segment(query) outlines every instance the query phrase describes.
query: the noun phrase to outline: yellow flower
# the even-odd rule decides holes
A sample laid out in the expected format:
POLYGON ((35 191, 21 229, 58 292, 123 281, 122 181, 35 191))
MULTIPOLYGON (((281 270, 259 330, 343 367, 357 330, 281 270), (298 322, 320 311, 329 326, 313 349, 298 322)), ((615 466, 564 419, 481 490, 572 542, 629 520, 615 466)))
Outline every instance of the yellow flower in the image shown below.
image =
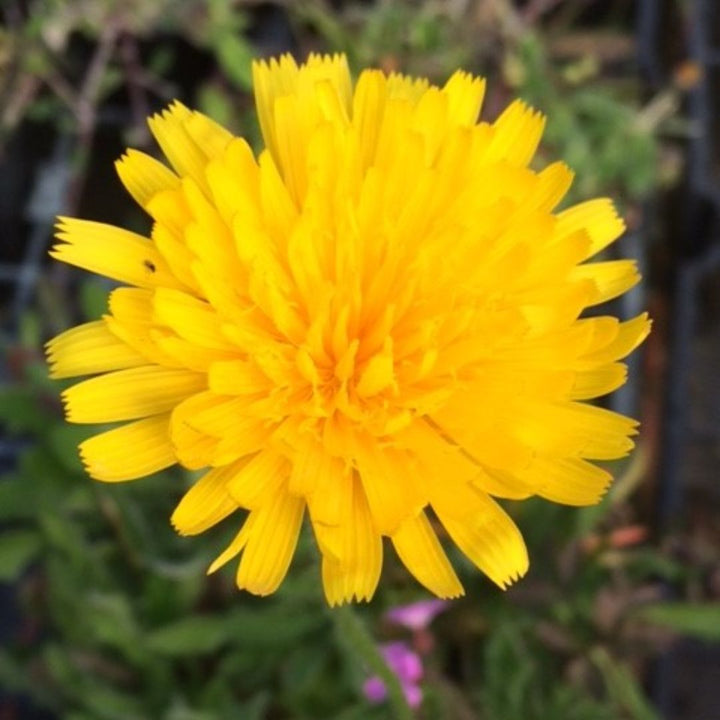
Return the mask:
POLYGON ((529 167, 543 130, 544 118, 517 100, 493 123, 477 122, 485 83, 461 71, 440 88, 419 80, 368 69, 353 87, 344 56, 312 56, 301 67, 287 56, 253 66, 257 107, 266 149, 256 158, 246 142, 177 102, 149 124, 172 169, 132 149, 116 165, 122 183, 154 220, 150 239, 106 224, 61 218, 53 257, 118 281, 105 318, 69 330, 48 343, 53 377, 93 375, 62 394, 70 423, 125 423, 84 442, 79 449, 90 476, 108 482, 136 479, 177 463, 191 469, 209 468, 181 500, 171 519, 180 534, 198 534, 238 510, 247 515, 237 537, 212 565, 210 572, 241 553, 236 584, 258 595, 272 593, 287 573, 306 509, 322 558, 322 579, 329 604, 372 598, 381 569, 384 536, 417 581, 442 598, 461 595, 463 589, 435 533, 440 526, 469 559, 502 588, 525 573, 529 562, 521 534, 493 497, 517 499, 535 495, 574 506, 598 502, 612 478, 590 461, 623 457, 632 447, 635 421, 583 402, 613 391, 626 380, 622 359, 645 338, 650 326, 645 314, 623 323, 612 317, 580 317, 585 309, 622 294, 639 280, 633 261, 585 262, 621 235, 625 227, 606 198, 554 211, 573 180, 569 168, 558 162, 537 173, 529 167))

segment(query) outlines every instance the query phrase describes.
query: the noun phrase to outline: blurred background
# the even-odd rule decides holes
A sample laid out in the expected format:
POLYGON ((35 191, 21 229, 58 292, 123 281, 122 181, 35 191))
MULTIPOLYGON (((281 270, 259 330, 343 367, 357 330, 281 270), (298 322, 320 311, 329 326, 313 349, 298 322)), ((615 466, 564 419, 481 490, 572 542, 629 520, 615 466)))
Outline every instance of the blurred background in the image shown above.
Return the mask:
POLYGON ((639 445, 632 457, 611 467, 618 480, 601 505, 577 511, 537 500, 508 506, 527 538, 532 561, 527 578, 504 594, 455 557, 468 595, 440 609, 436 617, 410 621, 396 610, 427 596, 398 566, 387 561, 377 598, 357 611, 381 649, 398 642, 415 660, 412 683, 423 692, 417 718, 455 720, 716 720, 720 715, 720 285, 718 226, 720 158, 720 7, 715 0, 405 0, 262 2, 215 0, 1 0, 0 14, 0 338, 0 720, 77 720, 378 719, 394 716, 369 683, 370 673, 323 603, 314 542, 305 533, 288 578, 275 597, 258 600, 236 591, 231 569, 206 579, 205 568, 235 529, 225 525, 191 540, 176 537, 167 519, 191 477, 176 471, 116 487, 92 482, 82 472, 75 446, 93 429, 63 424, 58 396, 62 383, 48 381, 41 348, 50 336, 78 322, 102 315, 109 284, 47 260, 55 214, 75 215, 146 232, 150 225, 119 185, 112 163, 128 145, 157 154, 144 119, 178 97, 259 145, 251 92, 250 59, 289 51, 303 59, 309 51, 344 51, 355 73, 367 64, 444 81, 458 66, 489 78, 484 117, 491 120, 514 97, 521 96, 549 116, 540 162, 564 159, 576 172, 571 201, 610 194, 626 219, 629 231, 611 252, 639 259, 645 281, 612 309, 626 318, 648 308, 655 331, 631 361, 630 382, 608 402, 613 408, 642 419, 639 445))

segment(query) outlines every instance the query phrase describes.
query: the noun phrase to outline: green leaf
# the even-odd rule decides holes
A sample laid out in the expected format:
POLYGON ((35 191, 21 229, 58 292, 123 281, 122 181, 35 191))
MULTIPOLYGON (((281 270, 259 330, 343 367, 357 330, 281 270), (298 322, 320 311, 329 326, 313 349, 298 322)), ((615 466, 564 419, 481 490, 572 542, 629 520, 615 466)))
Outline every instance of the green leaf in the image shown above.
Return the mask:
POLYGON ((90 712, 90 716, 102 720, 140 720, 146 716, 141 698, 134 697, 132 690, 122 691, 105 682, 100 681, 97 677, 93 677, 91 682, 85 683, 82 692, 82 702, 90 712))
POLYGON ((26 479, 12 474, 0 477, 0 521, 15 520, 32 518, 37 511, 36 501, 36 487, 26 479))
POLYGON ((633 720, 659 720, 658 716, 644 695, 630 668, 623 663, 617 662, 604 648, 596 648, 590 652, 591 659, 603 677, 609 698, 616 706, 620 713, 618 717, 627 717, 633 720))
POLYGON ((139 632, 128 597, 120 594, 92 593, 87 599, 84 610, 93 638, 99 642, 121 650, 129 657, 134 657, 138 655, 139 632))
POLYGON ((227 643, 241 643, 245 651, 274 650, 284 651, 288 646, 305 636, 317 632, 327 621, 322 615, 309 613, 298 613, 296 607, 292 613, 286 606, 265 607, 260 616, 257 610, 238 610, 222 615, 200 615, 188 617, 159 628, 147 636, 146 643, 149 648, 163 655, 176 656, 214 652, 227 643))
POLYGON ((31 311, 26 311, 20 318, 19 336, 21 347, 28 349, 35 349, 41 347, 42 343, 41 339, 42 333, 41 324, 37 312, 31 311))
POLYGON ((233 126, 237 119, 235 110, 229 97, 220 87, 207 83, 202 86, 199 90, 197 99, 200 111, 207 115, 223 126, 229 128, 233 126))
POLYGON ((39 434, 46 428, 48 420, 47 414, 41 407, 35 392, 29 388, 13 387, 0 387, 0 424, 4 425, 6 429, 15 434, 26 433, 39 434))
POLYGON ((712 604, 688 603, 659 603, 640 608, 636 615, 649 622, 669 628, 683 634, 689 635, 707 641, 720 641, 720 603, 712 604))
POLYGON ((194 655, 212 652, 218 649, 232 638, 227 617, 219 616, 197 616, 188 617, 160 628, 146 636, 146 646, 162 655, 173 656, 194 655))
POLYGON ((84 475, 84 470, 79 455, 78 446, 82 442, 98 432, 98 426, 79 426, 62 423, 54 426, 48 434, 50 446, 61 466, 66 470, 70 472, 84 475))
POLYGON ((38 555, 41 547, 41 538, 36 532, 22 529, 5 531, 0 537, 0 582, 15 582, 24 570, 38 555))
POLYGON ((164 716, 163 720, 218 720, 219 718, 218 713, 199 710, 195 710, 184 705, 176 705, 171 707, 164 716))
POLYGON ((218 720, 228 718, 242 718, 242 720, 261 720, 267 716, 267 710, 270 703, 270 695, 265 691, 261 691, 252 698, 242 703, 233 702, 220 707, 217 702, 212 704, 212 709, 197 710, 187 706, 184 702, 178 702, 169 708, 162 720, 218 720))
POLYGON ((83 315, 88 320, 95 320, 99 319, 107 312, 108 302, 108 294, 109 290, 107 282, 95 279, 83 281, 80 287, 80 304, 83 315))
POLYGON ((15 693, 26 691, 29 684, 28 674, 17 659, 8 650, 0 649, 0 686, 6 692, 11 691, 15 693))
POLYGON ((252 72, 251 67, 254 54, 247 42, 237 36, 229 34, 223 34, 217 41, 215 49, 219 63, 227 77, 242 90, 249 90, 252 86, 252 72))

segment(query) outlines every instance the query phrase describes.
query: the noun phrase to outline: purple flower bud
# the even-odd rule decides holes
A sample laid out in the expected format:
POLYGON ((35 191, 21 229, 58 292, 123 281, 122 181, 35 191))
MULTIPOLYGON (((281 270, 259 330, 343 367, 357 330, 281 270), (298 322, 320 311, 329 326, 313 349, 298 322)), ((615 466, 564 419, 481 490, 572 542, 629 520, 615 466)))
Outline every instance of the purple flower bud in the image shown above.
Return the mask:
MULTIPOLYGON (((420 656, 409 648, 405 642, 395 642, 381 646, 381 652, 390 669, 397 675, 408 703, 413 708, 419 707, 422 701, 422 689, 416 684, 423 678, 423 668, 420 656)), ((373 704, 383 702, 387 696, 387 689, 382 679, 377 676, 371 676, 363 685, 363 694, 373 704)))
POLYGON ((432 599, 417 602, 402 606, 398 606, 389 610, 386 614, 387 619, 396 624, 401 625, 411 630, 416 631, 426 628, 439 613, 443 612, 450 604, 446 601, 438 599, 432 599))
POLYGON ((384 701, 387 696, 387 690, 383 681, 377 676, 373 676, 368 678, 363 685, 363 693, 368 700, 373 704, 378 704, 384 701))
POLYGON ((423 671, 422 662, 420 656, 409 648, 405 642, 399 641, 384 645, 382 649, 382 654, 390 668, 394 671, 401 681, 406 681, 412 683, 418 682, 423 677, 423 671))

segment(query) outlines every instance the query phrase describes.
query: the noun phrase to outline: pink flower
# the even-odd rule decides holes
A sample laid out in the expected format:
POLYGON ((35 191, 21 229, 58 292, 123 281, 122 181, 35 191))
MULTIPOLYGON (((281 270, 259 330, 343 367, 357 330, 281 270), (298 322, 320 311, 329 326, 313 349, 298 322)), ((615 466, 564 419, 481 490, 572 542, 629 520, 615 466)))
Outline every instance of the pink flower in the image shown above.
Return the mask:
POLYGON ((430 599, 392 608, 386 613, 386 617, 392 622, 414 631, 418 631, 426 628, 436 616, 445 610, 449 604, 447 601, 436 599, 430 599))
MULTIPOLYGON (((422 701, 422 691, 418 684, 423 676, 423 668, 420 656, 409 648, 405 642, 393 642, 380 647, 382 654, 390 669, 397 675, 408 703, 413 708, 418 708, 422 701)), ((372 704, 382 703, 387 697, 387 689, 382 679, 377 676, 372 676, 363 684, 363 692, 365 696, 372 704)))

